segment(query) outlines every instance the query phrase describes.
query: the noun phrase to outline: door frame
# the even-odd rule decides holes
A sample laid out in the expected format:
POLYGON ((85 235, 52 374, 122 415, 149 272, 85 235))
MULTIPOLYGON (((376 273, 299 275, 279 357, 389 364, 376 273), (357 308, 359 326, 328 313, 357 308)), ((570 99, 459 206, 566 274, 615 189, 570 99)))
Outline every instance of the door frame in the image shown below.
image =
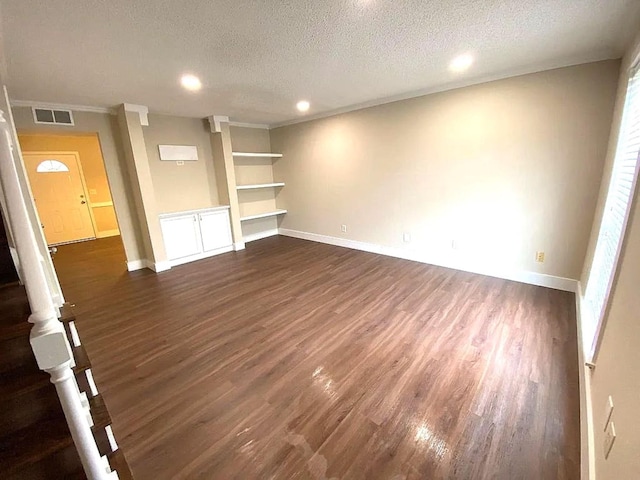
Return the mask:
MULTIPOLYGON (((23 157, 31 155, 53 155, 51 156, 60 155, 73 155, 77 165, 85 200, 86 200, 93 232, 93 239, 97 238, 96 234, 97 230, 94 216, 92 203, 88 194, 88 189, 86 183, 79 152, 75 151, 23 151, 22 153, 23 157)), ((30 180, 27 174, 27 176, 30 186, 31 186, 30 180)), ((76 243, 72 241, 64 243, 76 243)), ((36 205, 36 211, 37 209, 37 203, 36 205)))

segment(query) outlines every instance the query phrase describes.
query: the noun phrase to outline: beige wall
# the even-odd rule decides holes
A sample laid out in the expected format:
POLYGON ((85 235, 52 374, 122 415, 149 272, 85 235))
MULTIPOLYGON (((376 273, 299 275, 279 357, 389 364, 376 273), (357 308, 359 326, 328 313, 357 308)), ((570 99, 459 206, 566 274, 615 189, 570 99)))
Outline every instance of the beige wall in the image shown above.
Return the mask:
MULTIPOLYGON (((600 350, 591 379, 595 449, 596 479, 601 480, 614 480, 640 478, 640 416, 638 409, 640 402, 640 377, 637 372, 640 361, 640 265, 640 210, 636 196, 631 213, 617 277, 610 299, 610 309, 606 322, 600 350), (605 461, 602 447, 604 439, 605 406, 609 395, 613 396, 614 406, 613 420, 617 431, 617 438, 609 458, 605 461)), ((621 69, 620 82, 605 171, 602 181, 601 196, 593 227, 592 238, 582 279, 584 289, 590 268, 615 152, 630 65, 640 51, 640 34, 628 51, 621 69)))
POLYGON ((143 127, 144 135, 156 199, 157 207, 160 213, 165 213, 196 209, 219 205, 219 199, 213 166, 210 138, 210 131, 205 120, 164 115, 149 115, 149 126, 143 127), (158 145, 196 145, 198 152, 198 161, 186 162, 181 167, 170 161, 160 161, 158 145))
POLYGON ((117 232, 118 227, 99 142, 97 134, 93 133, 78 135, 50 134, 35 134, 19 133, 18 137, 23 153, 38 152, 71 151, 78 152, 80 161, 88 192, 89 203, 95 220, 96 232, 97 236, 105 232, 117 232), (95 206, 100 203, 103 206, 95 206))
POLYGON ((275 178, 288 183, 278 198, 278 207, 290 210, 281 227, 400 248, 446 264, 467 265, 488 271, 527 271, 578 279, 582 268, 597 199, 614 104, 620 61, 605 61, 527 75, 393 103, 322 119, 271 130, 271 148, 286 155, 274 165, 275 178), (546 251, 546 263, 535 263, 535 252, 546 251), (403 231, 412 234, 411 243, 403 243, 403 231), (347 224, 348 234, 341 234, 340 225, 347 224))
MULTIPOLYGON (((270 183, 274 182, 273 169, 273 162, 280 161, 266 158, 234 157, 234 164, 236 181, 238 185, 265 183, 270 183)), ((230 129, 233 151, 242 152, 263 153, 272 152, 271 147, 269 130, 256 128, 232 127, 230 129)), ((241 216, 246 216, 276 210, 276 196, 280 193, 280 189, 268 189, 238 191, 238 197, 241 216)), ((272 217, 244 222, 242 224, 243 237, 249 238, 253 235, 259 235, 263 232, 272 231, 278 228, 278 218, 272 217)))
POLYGON ((81 112, 73 111, 75 126, 63 126, 34 124, 31 108, 15 107, 12 110, 16 127, 19 133, 23 134, 36 133, 56 133, 65 134, 96 133, 99 139, 106 172, 124 246, 128 261, 134 261, 144 258, 140 222, 135 207, 131 191, 130 181, 115 116, 104 113, 81 112))

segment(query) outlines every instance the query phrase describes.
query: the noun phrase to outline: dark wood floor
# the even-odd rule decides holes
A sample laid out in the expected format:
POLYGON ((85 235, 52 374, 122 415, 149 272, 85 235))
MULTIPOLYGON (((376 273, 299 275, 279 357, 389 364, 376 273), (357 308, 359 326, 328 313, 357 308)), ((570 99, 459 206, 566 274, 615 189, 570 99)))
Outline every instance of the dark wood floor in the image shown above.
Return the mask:
POLYGON ((67 300, 76 303, 77 324, 113 420, 113 428, 136 478, 273 479, 579 479, 579 403, 574 301, 572 294, 294 239, 276 236, 249 244, 245 252, 235 252, 175 268, 159 275, 146 271, 127 273, 118 237, 60 247, 55 261, 67 300))

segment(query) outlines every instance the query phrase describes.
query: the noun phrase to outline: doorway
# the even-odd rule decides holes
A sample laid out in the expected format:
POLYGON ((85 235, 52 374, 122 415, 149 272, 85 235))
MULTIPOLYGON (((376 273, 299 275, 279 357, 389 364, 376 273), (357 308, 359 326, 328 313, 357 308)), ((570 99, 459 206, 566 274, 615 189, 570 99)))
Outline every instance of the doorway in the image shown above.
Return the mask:
POLYGON ((41 221, 44 234, 48 245, 58 245, 92 239, 96 238, 94 223, 89 205, 86 184, 77 152, 49 152, 29 153, 25 152, 23 156, 35 204, 41 221))

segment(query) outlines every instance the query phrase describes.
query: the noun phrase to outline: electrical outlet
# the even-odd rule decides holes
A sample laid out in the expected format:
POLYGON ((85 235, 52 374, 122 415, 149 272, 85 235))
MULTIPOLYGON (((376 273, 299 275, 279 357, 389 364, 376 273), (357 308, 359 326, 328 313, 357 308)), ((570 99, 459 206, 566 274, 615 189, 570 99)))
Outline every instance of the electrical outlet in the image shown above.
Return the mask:
POLYGON ((184 164, 184 161, 176 161, 176 165, 179 166, 184 166, 185 162, 184 164))
POLYGON ((95 195, 97 194, 97 190, 93 188, 89 189, 89 194, 91 195, 95 195))
POLYGON ((347 225, 343 225, 345 224, 341 225, 341 232, 343 233, 347 233, 347 225))
POLYGON ((540 251, 536 252, 536 262, 540 263, 544 263, 545 259, 545 252, 543 251, 540 251))
POLYGON ((604 419, 605 417, 604 430, 606 431, 612 417, 614 407, 612 398, 613 397, 609 396, 606 405, 605 414, 604 419))
POLYGON ((403 241, 406 243, 410 243, 411 241, 411 234, 407 232, 406 231, 403 235, 403 241))
POLYGON ((608 423, 608 427, 605 432, 604 443, 604 454, 606 460, 610 453, 616 438, 616 433, 615 426, 613 421, 608 423))

